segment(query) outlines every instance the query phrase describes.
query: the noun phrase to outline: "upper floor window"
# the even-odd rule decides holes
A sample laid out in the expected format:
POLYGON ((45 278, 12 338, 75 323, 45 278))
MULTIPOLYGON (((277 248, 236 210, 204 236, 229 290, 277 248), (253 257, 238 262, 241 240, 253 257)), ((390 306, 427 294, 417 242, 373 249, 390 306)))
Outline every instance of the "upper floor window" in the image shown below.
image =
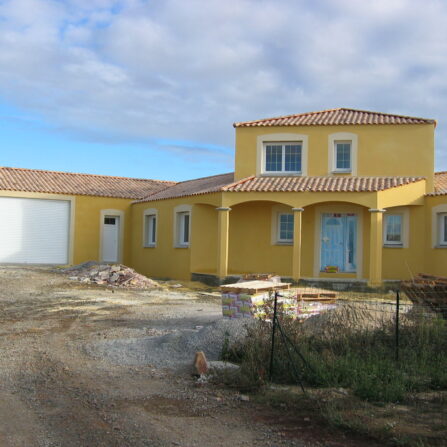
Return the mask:
POLYGON ((439 245, 446 246, 447 244, 447 213, 440 213, 439 216, 439 245))
POLYGON ((359 139, 357 134, 348 132, 339 132, 328 135, 328 174, 349 174, 354 176, 357 175, 357 160, 359 139))
POLYGON ((294 218, 293 214, 285 213, 279 213, 278 216, 278 242, 283 243, 289 243, 293 242, 294 218))
POLYGON ((264 148, 264 158, 265 162, 264 169, 264 173, 285 173, 296 174, 302 172, 302 142, 276 142, 274 143, 265 143, 264 148))
POLYGON ((351 141, 336 141, 334 145, 335 145, 335 171, 340 172, 350 172, 352 164, 351 161, 351 148, 352 144, 351 141))
POLYGON ((391 214, 385 215, 384 236, 384 245, 403 245, 403 218, 402 214, 391 214))

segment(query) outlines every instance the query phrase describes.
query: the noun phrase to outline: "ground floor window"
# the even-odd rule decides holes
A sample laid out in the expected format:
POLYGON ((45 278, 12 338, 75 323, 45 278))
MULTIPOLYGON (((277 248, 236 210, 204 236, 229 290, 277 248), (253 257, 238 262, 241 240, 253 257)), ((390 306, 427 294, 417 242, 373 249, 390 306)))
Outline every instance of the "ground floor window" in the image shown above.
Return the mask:
POLYGON ((400 214, 389 214, 385 215, 384 236, 384 245, 403 245, 403 216, 400 214))
POLYGON ((440 213, 439 216, 439 244, 443 246, 447 246, 447 213, 440 213))
POLYGON ((156 242, 156 233, 157 219, 155 214, 151 215, 146 215, 145 218, 145 246, 149 247, 154 246, 155 246, 156 242))
POLYGON ((189 246, 190 242, 190 212, 179 212, 177 218, 178 226, 178 230, 177 235, 178 239, 177 242, 179 246, 185 247, 189 246))
POLYGON ((289 243, 293 242, 294 220, 293 214, 285 213, 280 213, 278 216, 278 242, 283 243, 289 243))

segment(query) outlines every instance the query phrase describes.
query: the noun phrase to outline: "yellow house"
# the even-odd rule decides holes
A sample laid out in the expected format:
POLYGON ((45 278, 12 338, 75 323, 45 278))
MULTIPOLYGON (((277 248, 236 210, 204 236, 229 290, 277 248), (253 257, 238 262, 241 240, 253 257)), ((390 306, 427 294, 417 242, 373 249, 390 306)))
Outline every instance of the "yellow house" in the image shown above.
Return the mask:
MULTIPOLYGON (((236 135, 235 172, 177 183, 126 179, 119 180, 145 186, 122 197, 110 190, 105 180, 100 188, 81 195, 76 188, 52 190, 41 185, 39 191, 30 190, 31 172, 46 176, 45 171, 0 169, 0 214, 7 196, 40 198, 31 194, 65 194, 72 202, 70 263, 98 259, 113 262, 111 253, 116 253, 115 244, 119 246, 120 260, 148 276, 164 278, 195 279, 218 282, 244 273, 267 272, 296 280, 368 283, 371 287, 381 286, 383 282, 408 278, 418 272, 447 276, 447 172, 434 173, 434 120, 347 109, 335 109, 234 124, 236 135), (4 170, 22 173, 22 183, 5 178, 4 170), (111 231, 115 217, 120 231, 111 231)), ((9 231, 0 225, 0 236, 9 231)), ((0 247, 0 262, 5 262, 0 247)), ((116 179, 112 177, 90 176, 105 179, 116 179)), ((62 176, 79 175, 55 173, 62 176)))

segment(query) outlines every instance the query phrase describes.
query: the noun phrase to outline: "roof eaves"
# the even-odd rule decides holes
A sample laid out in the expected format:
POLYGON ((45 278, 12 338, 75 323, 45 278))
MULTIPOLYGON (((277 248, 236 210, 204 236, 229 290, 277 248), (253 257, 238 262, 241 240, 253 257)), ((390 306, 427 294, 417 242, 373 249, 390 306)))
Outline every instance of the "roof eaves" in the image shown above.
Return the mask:
POLYGON ((223 191, 227 191, 228 189, 233 187, 239 185, 243 184, 255 178, 254 174, 253 176, 248 177, 244 178, 232 183, 221 187, 222 192, 223 191))
POLYGON ((58 171, 41 169, 25 168, 4 166, 0 166, 0 171, 3 170, 20 171, 42 173, 46 173, 62 175, 76 176, 99 177, 99 178, 127 180, 136 181, 146 182, 163 183, 176 183, 168 180, 149 179, 130 177, 116 176, 97 174, 82 173, 62 171, 58 171))

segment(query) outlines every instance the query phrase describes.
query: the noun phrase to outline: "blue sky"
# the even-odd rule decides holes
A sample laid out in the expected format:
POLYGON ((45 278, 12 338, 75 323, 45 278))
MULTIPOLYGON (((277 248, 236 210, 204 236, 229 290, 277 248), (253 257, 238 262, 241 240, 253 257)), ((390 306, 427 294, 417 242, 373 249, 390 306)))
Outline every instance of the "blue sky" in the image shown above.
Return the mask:
POLYGON ((302 1, 298 0, 163 0, 0 0, 0 165, 138 177, 180 180, 232 171, 233 165, 234 130, 232 122, 338 107, 350 107, 438 119, 436 142, 436 169, 447 170, 447 7, 447 1, 375 0, 372 4, 351 0, 302 1))

